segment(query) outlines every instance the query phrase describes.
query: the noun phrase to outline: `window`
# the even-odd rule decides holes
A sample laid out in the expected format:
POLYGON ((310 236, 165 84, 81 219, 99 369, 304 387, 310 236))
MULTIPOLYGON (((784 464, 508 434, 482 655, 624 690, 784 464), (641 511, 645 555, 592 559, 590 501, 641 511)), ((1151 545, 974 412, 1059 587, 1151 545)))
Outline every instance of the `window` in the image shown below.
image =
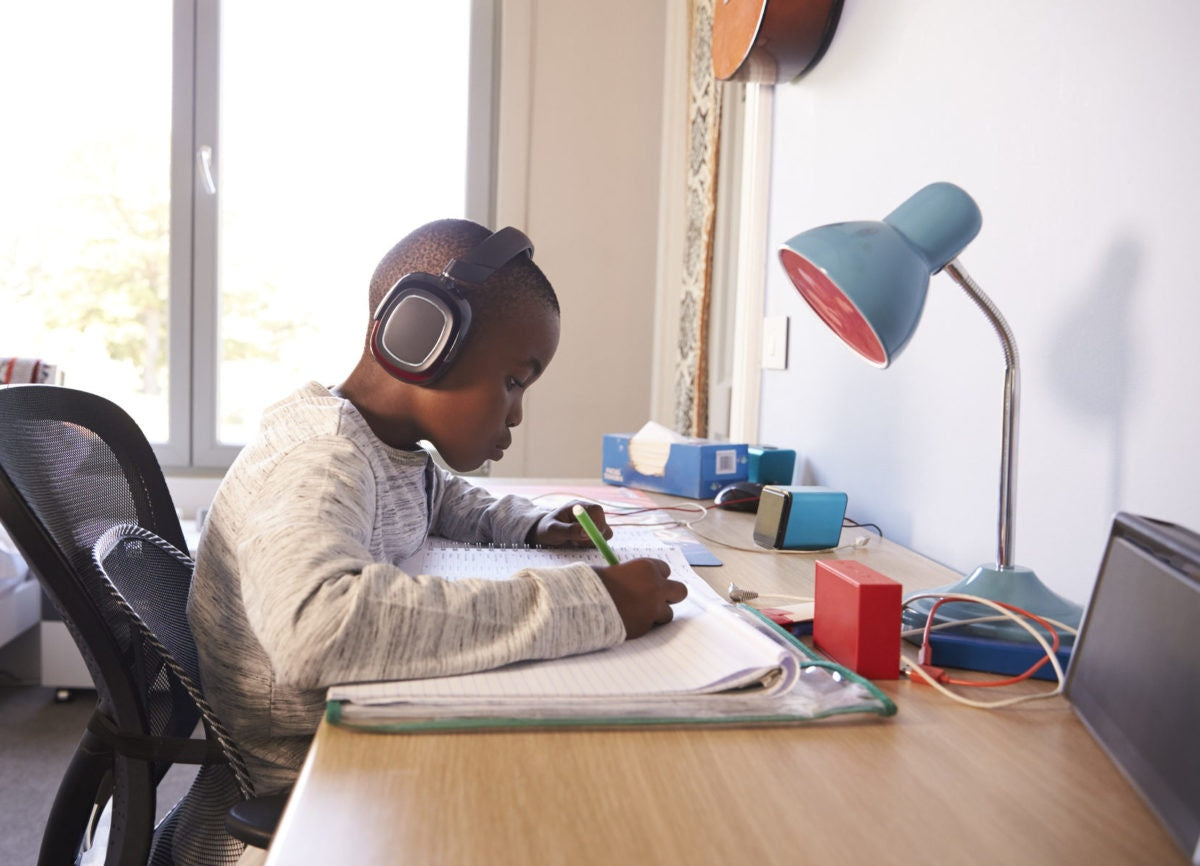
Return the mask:
POLYGON ((115 0, 98 4, 79 2, 6 5, 0 34, 0 74, 22 87, 4 89, 7 135, 0 150, 12 186, 0 215, 0 355, 38 356, 61 367, 68 385, 105 394, 126 409, 147 433, 166 468, 224 468, 253 432, 262 409, 312 378, 333 385, 347 375, 360 353, 369 319, 367 288, 375 263, 406 231, 430 219, 458 215, 489 222, 493 5, 492 0, 347 0, 336 5, 277 1, 115 0))

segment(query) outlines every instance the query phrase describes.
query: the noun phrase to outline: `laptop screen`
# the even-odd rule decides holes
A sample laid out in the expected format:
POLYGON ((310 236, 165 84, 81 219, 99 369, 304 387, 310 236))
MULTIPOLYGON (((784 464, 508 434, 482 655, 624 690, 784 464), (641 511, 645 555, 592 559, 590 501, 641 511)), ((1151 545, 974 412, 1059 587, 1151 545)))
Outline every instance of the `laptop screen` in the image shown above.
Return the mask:
POLYGON ((1074 649, 1065 689, 1073 708, 1194 863, 1200 864, 1200 537, 1185 528, 1121 512, 1114 521, 1105 555, 1074 649))

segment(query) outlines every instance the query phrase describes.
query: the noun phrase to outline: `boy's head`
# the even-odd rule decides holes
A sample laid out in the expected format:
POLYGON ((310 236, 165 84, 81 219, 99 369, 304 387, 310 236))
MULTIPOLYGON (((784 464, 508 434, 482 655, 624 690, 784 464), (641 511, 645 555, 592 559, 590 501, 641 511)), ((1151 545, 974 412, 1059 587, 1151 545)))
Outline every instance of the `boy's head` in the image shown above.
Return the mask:
MULTIPOLYGON (((493 233, 479 224, 464 219, 447 219, 429 223, 416 229, 396 244, 378 264, 372 278, 370 292, 370 311, 372 315, 393 286, 404 276, 415 273, 439 275, 451 260, 464 258, 493 233)), ((479 285, 462 282, 457 284, 458 290, 471 305, 473 315, 482 318, 501 317, 507 312, 518 311, 527 303, 540 303, 556 314, 560 309, 553 287, 528 255, 514 258, 479 285)))
POLYGON ((559 305, 551 284, 527 255, 517 255, 478 284, 458 283, 454 287, 470 307, 470 323, 457 354, 434 384, 421 385, 399 379, 388 372, 371 351, 374 312, 400 278, 413 273, 439 275, 452 259, 462 259, 492 232, 467 220, 441 220, 420 227, 396 244, 379 263, 371 281, 369 305, 372 319, 360 364, 341 390, 358 407, 380 438, 396 447, 411 447, 424 438, 433 443, 447 463, 456 470, 469 471, 489 459, 499 459, 512 440, 510 429, 521 422, 523 392, 541 375, 557 348, 559 329, 559 305))

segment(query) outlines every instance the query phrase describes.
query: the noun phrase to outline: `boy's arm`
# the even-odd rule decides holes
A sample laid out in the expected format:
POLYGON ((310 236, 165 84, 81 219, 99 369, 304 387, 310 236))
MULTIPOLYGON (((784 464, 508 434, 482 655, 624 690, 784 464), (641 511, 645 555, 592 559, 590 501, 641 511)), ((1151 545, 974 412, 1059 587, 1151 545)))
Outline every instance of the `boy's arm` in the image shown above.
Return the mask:
POLYGON ((263 504, 249 518, 237 548, 242 596, 249 622, 281 681, 297 688, 321 688, 340 681, 440 676, 485 669, 528 658, 550 658, 610 646, 626 637, 622 619, 596 571, 582 564, 556 569, 523 570, 509 580, 447 581, 436 577, 408 575, 390 563, 376 561, 370 551, 376 490, 368 462, 352 447, 335 445, 333 452, 301 446, 266 479, 256 498, 263 504))
MULTIPOLYGON (((546 546, 569 546, 587 548, 591 541, 571 513, 575 500, 551 509, 536 504, 520 496, 495 497, 489 492, 439 468, 433 493, 434 509, 431 534, 469 543, 534 544, 546 546)), ((591 517, 605 537, 612 537, 602 506, 580 502, 585 505, 591 517)))
POLYGON ((550 510, 536 505, 523 497, 510 495, 497 497, 485 489, 435 466, 434 512, 431 516, 431 534, 467 543, 521 544, 530 540, 530 533, 550 510))

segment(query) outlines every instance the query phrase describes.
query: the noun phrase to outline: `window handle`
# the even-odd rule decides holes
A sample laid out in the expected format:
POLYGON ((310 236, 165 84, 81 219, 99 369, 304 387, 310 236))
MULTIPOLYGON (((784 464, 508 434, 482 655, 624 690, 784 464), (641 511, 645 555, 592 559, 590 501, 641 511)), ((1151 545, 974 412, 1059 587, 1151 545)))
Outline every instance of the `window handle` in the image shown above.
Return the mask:
POLYGON ((216 193, 216 186, 212 171, 212 147, 207 145, 201 145, 196 153, 197 168, 202 186, 205 192, 212 196, 216 193))

